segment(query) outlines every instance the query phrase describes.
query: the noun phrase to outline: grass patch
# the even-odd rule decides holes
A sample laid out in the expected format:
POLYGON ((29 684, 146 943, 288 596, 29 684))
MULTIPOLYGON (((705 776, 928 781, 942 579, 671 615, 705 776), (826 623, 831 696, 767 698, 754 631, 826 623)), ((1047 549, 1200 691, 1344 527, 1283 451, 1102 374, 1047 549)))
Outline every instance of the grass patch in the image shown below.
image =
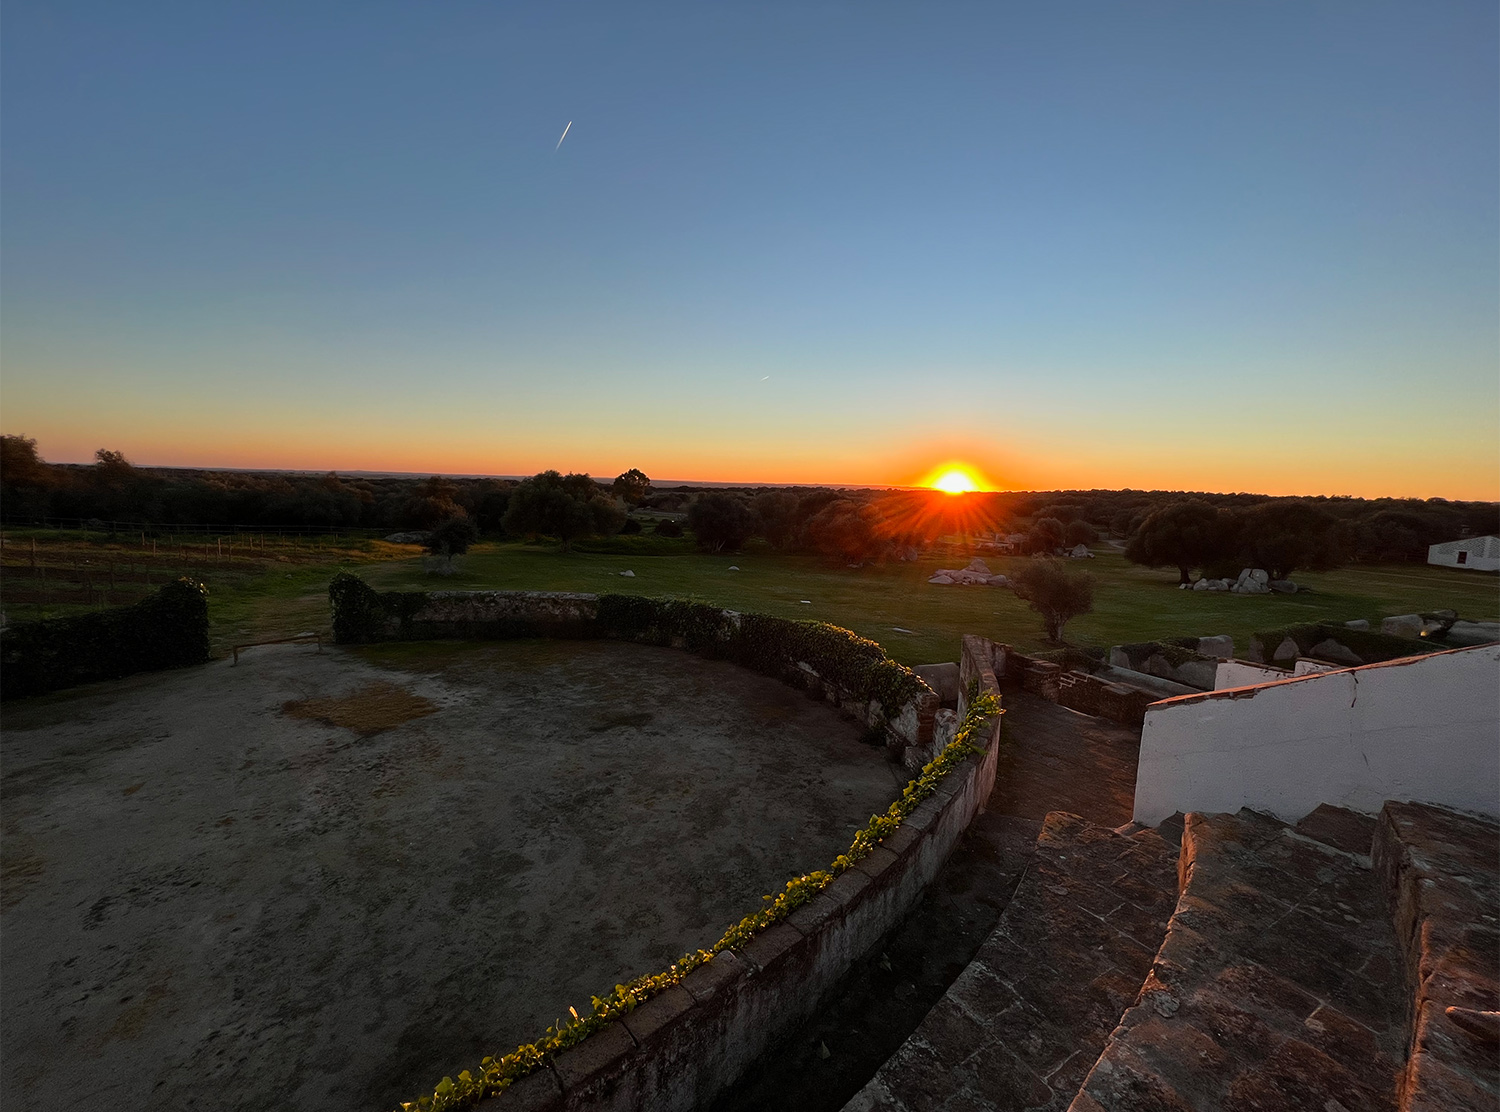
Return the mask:
POLYGON ((282 706, 283 714, 350 730, 366 738, 414 719, 435 713, 437 707, 429 700, 388 681, 377 681, 344 695, 289 701, 282 706))
MULTIPOLYGON (((210 644, 222 656, 232 644, 308 632, 331 632, 326 585, 338 570, 354 571, 378 590, 560 590, 686 598, 739 610, 829 622, 880 643, 895 660, 906 665, 958 659, 961 635, 973 632, 1029 650, 1045 649, 1039 618, 1007 588, 932 586, 926 580, 938 566, 962 566, 968 557, 958 550, 929 553, 916 563, 854 569, 828 567, 808 556, 780 554, 758 545, 736 554, 704 554, 687 542, 646 536, 609 538, 621 551, 560 553, 555 545, 485 541, 459 560, 457 574, 446 578, 427 574, 418 549, 376 541, 271 541, 264 550, 236 544, 233 557, 215 561, 202 540, 188 545, 185 561, 159 551, 151 588, 178 574, 191 574, 209 586, 210 644)), ((1364 618, 1376 625, 1386 615, 1450 608, 1467 620, 1500 620, 1500 577, 1424 565, 1356 565, 1335 571, 1294 576, 1313 593, 1250 596, 1176 590, 1176 573, 1130 565, 1117 553, 1105 551, 1083 566, 1098 579, 1095 612, 1070 621, 1065 632, 1071 644, 1099 646, 1217 634, 1232 635, 1238 652, 1247 651, 1251 634, 1261 630, 1364 618)), ((116 560, 114 602, 125 602, 126 564, 144 579, 146 555, 137 539, 133 545, 86 542, 58 555, 58 569, 92 576, 96 597, 116 560)), ((6 531, 0 599, 12 620, 30 619, 36 605, 12 599, 36 586, 25 574, 11 575, 29 559, 29 538, 6 531)), ((984 555, 994 572, 1010 573, 1018 559, 984 555)), ((52 605, 52 612, 76 612, 90 607, 52 605)))

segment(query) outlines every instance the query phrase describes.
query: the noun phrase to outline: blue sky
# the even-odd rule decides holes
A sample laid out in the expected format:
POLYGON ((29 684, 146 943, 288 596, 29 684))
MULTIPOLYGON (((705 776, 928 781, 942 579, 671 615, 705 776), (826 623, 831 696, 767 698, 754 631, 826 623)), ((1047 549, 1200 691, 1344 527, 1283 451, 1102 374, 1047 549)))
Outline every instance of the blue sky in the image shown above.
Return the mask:
POLYGON ((79 5, 11 0, 3 21, 3 162, 0 166, 0 421, 54 459, 86 459, 104 445, 145 463, 522 473, 546 467, 720 480, 906 482, 944 457, 970 459, 1001 487, 1095 486, 1500 497, 1497 20, 1494 4, 999 5, 79 5))

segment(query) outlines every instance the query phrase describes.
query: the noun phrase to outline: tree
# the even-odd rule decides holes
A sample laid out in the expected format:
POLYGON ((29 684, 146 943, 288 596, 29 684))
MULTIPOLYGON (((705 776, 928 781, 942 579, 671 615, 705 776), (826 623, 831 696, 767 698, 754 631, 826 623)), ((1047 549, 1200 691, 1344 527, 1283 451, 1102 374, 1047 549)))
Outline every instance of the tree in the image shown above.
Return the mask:
POLYGON ((0 435, 0 481, 7 487, 22 485, 41 485, 46 482, 47 466, 38 456, 35 439, 22 436, 0 435))
POLYGON ((467 491, 464 501, 477 528, 483 533, 495 534, 503 531, 503 520, 509 505, 510 487, 498 480, 485 479, 467 491))
POLYGON ((465 554, 478 538, 478 530, 468 516, 460 513, 437 524, 431 531, 426 546, 429 552, 442 559, 441 570, 443 574, 453 574, 453 557, 465 554))
POLYGON ((134 469, 122 452, 104 449, 100 449, 95 452, 96 465, 99 470, 99 474, 108 482, 117 481, 129 478, 134 474, 134 469))
POLYGON ((1124 550, 1125 557, 1134 563, 1157 567, 1170 566, 1179 569, 1181 584, 1190 583, 1192 569, 1215 563, 1233 552, 1233 521, 1218 508, 1198 500, 1187 500, 1172 503, 1150 513, 1129 539, 1124 550))
POLYGON ((768 491, 755 496, 753 507, 757 521, 757 531, 776 549, 785 550, 793 546, 797 538, 799 497, 791 491, 768 491))
POLYGON ((1336 520, 1324 510, 1302 501, 1280 500, 1260 504, 1238 514, 1239 551, 1248 566, 1265 569, 1273 579, 1287 579, 1296 568, 1322 570, 1342 564, 1345 555, 1336 520))
POLYGON ((1061 562, 1049 557, 1038 557, 1025 561, 1010 577, 1014 592, 1042 617, 1048 641, 1061 643, 1063 626, 1072 618, 1093 611, 1095 578, 1087 572, 1070 570, 1061 562))
POLYGON ((616 477, 612 485, 612 493, 633 507, 639 505, 649 493, 651 485, 651 479, 638 469, 632 468, 616 477))
POLYGON ((571 474, 564 476, 554 470, 548 470, 523 481, 512 491, 503 522, 505 530, 512 534, 534 537, 540 535, 555 536, 561 541, 563 551, 568 551, 575 540, 596 533, 617 531, 625 520, 625 512, 600 494, 598 485, 586 474, 571 474))
POLYGON ((700 548, 714 552, 738 550, 754 533, 756 524, 755 516, 745 502, 737 496, 722 492, 715 492, 699 496, 688 509, 687 521, 700 548))
POLYGON ((1098 533, 1088 522, 1081 520, 1076 520, 1067 524, 1064 535, 1064 545, 1069 548, 1081 545, 1089 546, 1098 543, 1098 533))
POLYGON ((1062 522, 1055 518, 1044 517, 1035 521, 1028 533, 1024 548, 1030 554, 1035 555, 1052 553, 1062 546, 1066 534, 1062 522))
POLYGON ((443 522, 464 512, 454 501, 459 489, 456 485, 442 476, 431 476, 420 485, 404 503, 401 518, 404 526, 411 529, 430 530, 443 522))
POLYGON ((830 503, 808 522, 806 529, 808 543, 828 561, 843 564, 861 564, 884 555, 886 544, 882 534, 882 520, 878 511, 867 503, 844 499, 830 503))

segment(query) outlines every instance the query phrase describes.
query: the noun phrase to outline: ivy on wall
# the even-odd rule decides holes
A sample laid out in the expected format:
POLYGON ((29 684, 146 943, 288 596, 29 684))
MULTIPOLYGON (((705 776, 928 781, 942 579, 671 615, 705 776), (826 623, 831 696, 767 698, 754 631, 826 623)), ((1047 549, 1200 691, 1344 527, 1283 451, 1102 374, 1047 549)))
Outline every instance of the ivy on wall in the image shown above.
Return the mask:
MULTIPOLYGON (((402 1112, 451 1112, 498 1094, 554 1056, 581 1041, 685 978, 688 974, 722 951, 741 948, 759 933, 776 924, 823 891, 838 876, 869 855, 883 840, 896 832, 902 821, 933 793, 940 780, 971 755, 985 752, 976 741, 991 719, 1002 712, 995 696, 975 692, 953 741, 910 782, 886 812, 873 817, 855 836, 849 848, 825 868, 791 879, 780 894, 763 897, 763 907, 731 927, 710 948, 687 953, 663 971, 633 979, 591 999, 591 1010, 583 1016, 570 1007, 570 1018, 548 1028, 540 1038, 498 1058, 485 1057, 476 1071, 464 1070, 455 1077, 444 1077, 432 1094, 401 1105, 402 1112)), ((647 613, 646 609, 623 605, 620 611, 639 619, 647 613)))
POLYGON ((859 702, 878 701, 887 720, 899 714, 904 706, 929 688, 914 672, 892 661, 878 643, 826 623, 728 611, 700 603, 605 594, 598 599, 598 624, 603 635, 656 644, 682 643, 685 648, 705 656, 724 658, 759 672, 781 678, 805 661, 823 680, 842 688, 859 702))
POLYGON ((182 577, 135 604, 75 616, 20 623, 0 631, 0 698, 9 699, 39 694, 85 683, 201 663, 209 659, 207 592, 202 584, 182 577))

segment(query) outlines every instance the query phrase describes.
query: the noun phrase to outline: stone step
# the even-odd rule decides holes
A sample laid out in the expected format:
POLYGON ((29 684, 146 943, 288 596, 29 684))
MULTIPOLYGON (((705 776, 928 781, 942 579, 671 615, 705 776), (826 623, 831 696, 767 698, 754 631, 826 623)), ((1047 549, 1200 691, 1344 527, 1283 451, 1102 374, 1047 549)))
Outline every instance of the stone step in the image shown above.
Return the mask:
POLYGON ((1150 829, 1124 835, 1062 811, 1046 815, 1032 859, 1006 911, 975 957, 913 1034, 846 1107, 846 1112, 924 1112, 931 1109, 1060 1111, 1066 1108, 1126 1006, 1132 1002, 1146 976, 1176 899, 1176 849, 1150 829))
POLYGON ((1070 1112, 1188 1112, 1248 1109, 1308 1109, 1324 1112, 1395 1109, 1404 1049, 1402 959, 1369 854, 1374 821, 1336 808, 1322 808, 1294 827, 1254 812, 1187 815, 1179 864, 1180 897, 1150 973, 1070 1104, 1070 1112))
POLYGON ((1387 802, 1382 812, 1373 845, 1374 867, 1380 879, 1400 946, 1408 1007, 1407 1062, 1401 1085, 1401 1108, 1410 1112, 1447 1112, 1454 1109, 1494 1109, 1500 1106, 1500 917, 1500 824, 1422 804, 1387 802))

